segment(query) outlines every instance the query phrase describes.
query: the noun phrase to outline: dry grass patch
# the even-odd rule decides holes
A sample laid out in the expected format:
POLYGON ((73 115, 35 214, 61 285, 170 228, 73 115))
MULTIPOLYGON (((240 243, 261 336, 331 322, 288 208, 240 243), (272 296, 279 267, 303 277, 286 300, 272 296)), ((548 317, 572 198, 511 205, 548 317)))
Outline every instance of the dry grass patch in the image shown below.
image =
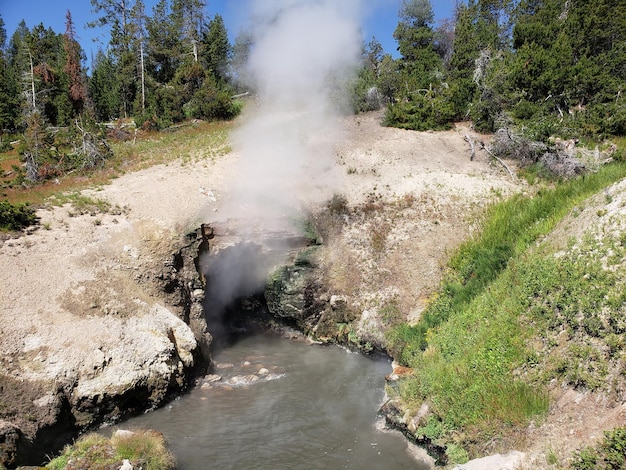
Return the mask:
POLYGON ((61 455, 50 462, 45 468, 51 470, 61 470, 70 468, 74 470, 107 470, 113 468, 120 468, 126 459, 135 468, 141 468, 147 470, 169 470, 175 468, 175 459, 167 448, 162 434, 151 430, 145 431, 118 431, 109 439, 94 432, 83 436, 72 445, 66 447, 61 455))

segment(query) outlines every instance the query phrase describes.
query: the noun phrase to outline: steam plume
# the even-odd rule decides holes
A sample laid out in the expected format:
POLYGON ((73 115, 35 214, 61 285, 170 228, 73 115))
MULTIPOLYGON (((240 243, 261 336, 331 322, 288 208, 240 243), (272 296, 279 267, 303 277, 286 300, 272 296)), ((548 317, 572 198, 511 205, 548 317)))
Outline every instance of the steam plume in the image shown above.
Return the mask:
POLYGON ((351 0, 259 0, 252 3, 253 27, 253 44, 247 66, 247 76, 252 77, 257 102, 234 137, 234 147, 240 158, 240 167, 235 179, 233 203, 226 207, 227 217, 248 217, 257 218, 281 216, 291 209, 297 209, 298 194, 310 195, 317 189, 331 185, 334 162, 331 136, 336 132, 336 119, 344 102, 340 89, 355 69, 359 57, 361 41, 358 25, 358 2, 351 0))
POLYGON ((262 290, 268 269, 267 254, 249 244, 253 239, 245 231, 255 228, 261 220, 263 229, 272 231, 284 228, 273 225, 297 213, 302 202, 310 203, 317 192, 321 198, 327 198, 333 181, 334 156, 332 136, 337 129, 337 119, 343 103, 341 90, 356 67, 361 47, 356 0, 258 0, 252 3, 253 39, 246 76, 252 78, 256 102, 248 107, 244 121, 234 136, 233 147, 239 158, 239 167, 229 191, 229 200, 223 207, 218 219, 240 219, 237 225, 242 241, 213 259, 206 268, 208 290, 205 308, 211 333, 218 337, 225 330, 226 313, 236 299, 262 290), (266 272, 257 276, 260 265, 266 272))

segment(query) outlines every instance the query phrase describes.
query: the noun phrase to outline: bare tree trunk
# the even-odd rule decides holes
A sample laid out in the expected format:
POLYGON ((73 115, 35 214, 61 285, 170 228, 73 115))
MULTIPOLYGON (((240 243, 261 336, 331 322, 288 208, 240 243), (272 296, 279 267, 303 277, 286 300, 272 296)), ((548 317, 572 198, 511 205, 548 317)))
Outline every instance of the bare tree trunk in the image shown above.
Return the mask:
POLYGON ((30 69, 31 86, 32 94, 32 110, 35 111, 36 109, 36 93, 35 89, 34 72, 33 59, 32 54, 29 47, 30 69))
POLYGON ((145 78, 144 57, 143 42, 140 43, 141 65, 141 82, 142 104, 142 112, 145 112, 145 78))

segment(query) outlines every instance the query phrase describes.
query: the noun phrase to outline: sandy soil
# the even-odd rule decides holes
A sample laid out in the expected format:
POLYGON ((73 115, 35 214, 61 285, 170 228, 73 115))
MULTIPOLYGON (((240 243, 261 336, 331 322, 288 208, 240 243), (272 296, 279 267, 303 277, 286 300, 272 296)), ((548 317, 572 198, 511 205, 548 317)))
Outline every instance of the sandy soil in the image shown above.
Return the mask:
MULTIPOLYGON (((236 154, 229 154, 213 162, 172 163, 156 166, 117 178, 110 185, 84 192, 88 196, 110 202, 115 209, 107 213, 79 214, 69 205, 38 210, 43 226, 30 234, 4 241, 0 247, 0 371, 16 378, 55 380, 77 374, 96 374, 85 353, 121 340, 111 336, 106 324, 147 311, 163 302, 151 283, 142 282, 144 271, 156 270, 186 232, 194 229, 202 222, 209 222, 225 197, 234 174, 236 154)), ((380 127, 380 112, 345 119, 341 142, 336 147, 337 163, 341 177, 340 190, 352 206, 380 201, 393 209, 375 210, 368 220, 352 218, 324 256, 335 288, 351 297, 354 306, 362 311, 361 334, 377 341, 383 317, 379 307, 393 300, 410 321, 416 321, 425 303, 438 284, 447 255, 474 230, 478 211, 491 201, 525 188, 480 151, 472 162, 464 135, 485 139, 461 125, 447 132, 414 132, 380 127), (372 236, 380 231, 380 241, 372 236)), ((623 422, 623 410, 606 410, 594 397, 576 396, 564 390, 545 423, 529 430, 529 448, 514 450, 530 451, 527 461, 544 468, 546 452, 587 445, 592 437, 599 437, 609 418, 623 422)))

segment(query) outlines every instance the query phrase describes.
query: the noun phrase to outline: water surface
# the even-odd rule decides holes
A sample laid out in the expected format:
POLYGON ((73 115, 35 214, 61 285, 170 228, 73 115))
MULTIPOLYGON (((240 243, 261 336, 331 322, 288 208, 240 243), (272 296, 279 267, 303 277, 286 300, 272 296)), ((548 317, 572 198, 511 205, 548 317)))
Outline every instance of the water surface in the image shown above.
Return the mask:
POLYGON ((377 412, 384 397, 384 376, 391 371, 390 362, 381 359, 375 360, 335 347, 313 346, 271 336, 261 335, 243 339, 215 356, 216 372, 223 379, 209 388, 197 388, 164 408, 127 421, 122 427, 152 428, 163 432, 176 457, 178 469, 394 469, 427 469, 410 455, 406 440, 398 433, 383 432, 377 429, 377 412))

